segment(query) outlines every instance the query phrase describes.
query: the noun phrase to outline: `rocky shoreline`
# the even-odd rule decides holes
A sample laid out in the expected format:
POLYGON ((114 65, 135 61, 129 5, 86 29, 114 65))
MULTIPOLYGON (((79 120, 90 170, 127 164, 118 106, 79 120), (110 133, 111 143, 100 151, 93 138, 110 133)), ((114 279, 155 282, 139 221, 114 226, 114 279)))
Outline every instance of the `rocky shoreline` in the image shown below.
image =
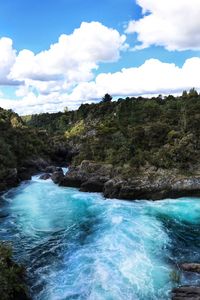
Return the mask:
POLYGON ((61 169, 54 166, 53 162, 40 158, 28 160, 20 169, 15 168, 6 170, 4 178, 0 183, 0 193, 10 188, 15 187, 21 182, 25 180, 30 180, 33 175, 40 172, 44 173, 44 179, 52 178, 55 183, 61 186, 71 187, 75 187, 85 192, 100 192, 107 198, 112 198, 128 200, 139 200, 143 199, 150 200, 160 200, 168 198, 176 198, 190 196, 200 197, 200 174, 196 173, 187 176, 182 174, 176 170, 170 170, 156 169, 152 167, 147 168, 137 172, 129 176, 122 174, 121 170, 117 169, 112 164, 99 163, 88 161, 84 161, 78 166, 71 166, 68 173, 64 175, 61 169))
POLYGON ((107 198, 114 198, 128 200, 138 200, 142 199, 151 200, 159 200, 167 198, 176 198, 188 196, 200 196, 200 175, 197 174, 188 176, 181 175, 175 170, 170 170, 170 171, 161 169, 157 170, 150 168, 144 171, 129 177, 123 175, 110 164, 104 164, 88 161, 84 161, 78 166, 69 168, 69 172, 65 176, 62 174, 57 174, 56 180, 52 179, 53 181, 61 186, 71 187, 75 187, 85 192, 101 192, 107 198))

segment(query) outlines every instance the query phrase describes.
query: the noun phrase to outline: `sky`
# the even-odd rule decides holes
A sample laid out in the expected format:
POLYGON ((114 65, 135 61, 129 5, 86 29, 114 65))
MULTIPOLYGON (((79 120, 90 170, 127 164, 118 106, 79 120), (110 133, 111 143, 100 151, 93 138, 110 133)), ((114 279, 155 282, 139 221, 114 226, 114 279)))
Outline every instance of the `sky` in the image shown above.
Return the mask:
POLYGON ((144 95, 149 96, 161 94, 177 94, 194 87, 200 92, 200 0, 100 0, 102 1, 86 0, 7 0, 0 2, 0 107, 12 109, 21 115, 37 113, 62 111, 66 106, 70 109, 76 109, 83 103, 99 102, 105 93, 111 94, 114 99, 121 97, 144 95))

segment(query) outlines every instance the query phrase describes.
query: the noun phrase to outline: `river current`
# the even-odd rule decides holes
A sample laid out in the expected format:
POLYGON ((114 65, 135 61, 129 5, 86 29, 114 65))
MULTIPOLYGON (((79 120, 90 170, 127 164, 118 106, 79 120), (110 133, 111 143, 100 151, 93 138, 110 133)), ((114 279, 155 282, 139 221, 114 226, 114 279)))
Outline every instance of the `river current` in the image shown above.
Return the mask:
POLYGON ((168 199, 156 202, 146 201, 137 201, 129 202, 121 200, 106 199, 99 193, 84 193, 72 188, 59 187, 50 180, 40 180, 38 176, 34 176, 31 181, 26 182, 4 194, 0 202, 0 240, 8 241, 13 244, 15 260, 26 265, 29 286, 33 300, 154 300, 161 300, 170 299, 171 289, 179 284, 200 284, 200 278, 196 275, 186 274, 179 274, 178 265, 183 262, 200 262, 200 198, 183 198, 175 200, 168 199))

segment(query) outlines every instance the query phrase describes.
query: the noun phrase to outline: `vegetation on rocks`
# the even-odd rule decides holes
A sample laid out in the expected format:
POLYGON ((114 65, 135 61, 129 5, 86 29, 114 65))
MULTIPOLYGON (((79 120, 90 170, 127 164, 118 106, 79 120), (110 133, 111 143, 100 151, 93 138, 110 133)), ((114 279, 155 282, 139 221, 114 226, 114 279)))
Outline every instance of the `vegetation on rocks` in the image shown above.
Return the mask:
POLYGON ((20 266, 12 261, 12 252, 10 247, 2 244, 0 244, 0 298, 3 300, 28 300, 27 292, 26 287, 24 283, 24 271, 23 267, 20 266))

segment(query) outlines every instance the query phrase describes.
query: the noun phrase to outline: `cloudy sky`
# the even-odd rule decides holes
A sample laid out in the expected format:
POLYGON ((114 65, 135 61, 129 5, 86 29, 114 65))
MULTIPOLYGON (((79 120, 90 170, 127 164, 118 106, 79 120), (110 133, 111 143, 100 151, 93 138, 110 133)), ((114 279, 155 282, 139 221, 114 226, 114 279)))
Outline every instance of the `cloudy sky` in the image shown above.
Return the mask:
POLYGON ((176 94, 192 87, 200 90, 200 0, 103 0, 99 1, 89 0, 8 0, 0 2, 0 107, 10 108, 22 115, 33 113, 61 111, 66 106, 70 109, 75 109, 82 103, 99 101, 104 94, 108 92, 114 97, 124 97, 134 95, 176 94))

